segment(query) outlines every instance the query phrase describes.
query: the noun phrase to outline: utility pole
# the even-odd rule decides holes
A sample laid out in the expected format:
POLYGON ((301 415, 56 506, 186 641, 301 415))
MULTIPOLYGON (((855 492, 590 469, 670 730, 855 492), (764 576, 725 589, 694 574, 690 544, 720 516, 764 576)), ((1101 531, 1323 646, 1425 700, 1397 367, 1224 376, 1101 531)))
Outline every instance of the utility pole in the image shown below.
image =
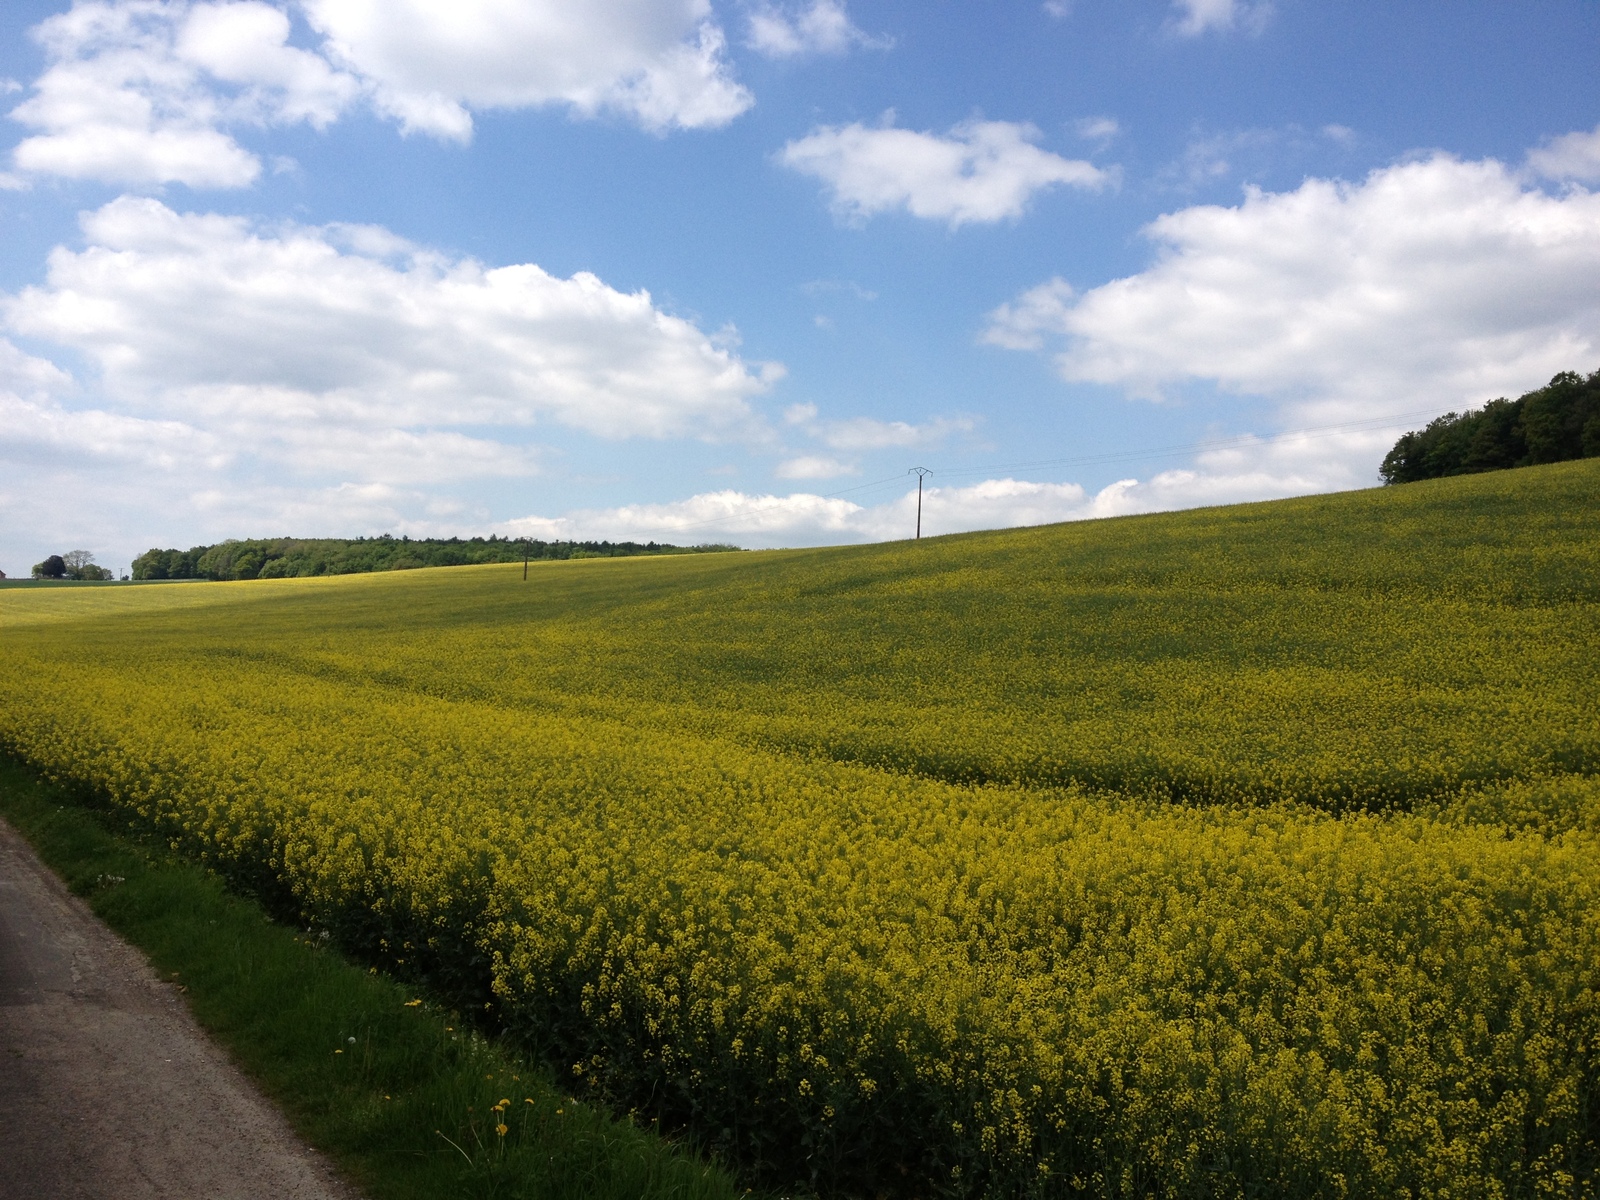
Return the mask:
POLYGON ((926 475, 932 473, 930 469, 923 467, 914 467, 907 472, 918 476, 918 493, 916 527, 916 539, 920 540, 923 480, 926 475))
POLYGON ((528 577, 528 568, 530 552, 530 542, 527 538, 523 539, 525 555, 524 560, 524 568, 523 581, 526 581, 528 577))

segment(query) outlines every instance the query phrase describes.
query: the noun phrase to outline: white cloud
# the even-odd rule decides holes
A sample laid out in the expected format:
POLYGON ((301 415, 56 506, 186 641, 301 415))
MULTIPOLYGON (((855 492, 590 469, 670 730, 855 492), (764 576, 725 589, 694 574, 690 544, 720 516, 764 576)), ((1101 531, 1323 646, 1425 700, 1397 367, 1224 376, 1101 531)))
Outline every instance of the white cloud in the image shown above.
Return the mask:
POLYGON ((953 228, 972 222, 985 223, 1020 217, 1035 192, 1061 184, 1095 191, 1112 183, 1115 176, 1085 161, 1067 159, 1032 145, 1039 132, 1029 124, 975 120, 956 125, 946 136, 895 128, 890 123, 872 128, 859 123, 838 127, 821 127, 784 147, 777 157, 783 165, 821 180, 831 189, 833 210, 843 219, 858 222, 881 212, 903 209, 918 217, 946 222, 953 228))
POLYGON ((891 448, 913 448, 937 445, 953 434, 972 431, 976 423, 968 418, 951 418, 939 417, 920 425, 900 421, 886 422, 864 416, 820 423, 815 430, 815 435, 828 446, 836 450, 855 451, 891 448))
POLYGON ((98 409, 70 410, 50 399, 26 398, 0 389, 0 460, 33 468, 95 462, 126 463, 159 470, 200 467, 214 469, 225 465, 229 457, 218 438, 179 421, 148 420, 98 409))
POLYGON ((5 338, 0 338, 0 391, 30 397, 50 397, 72 388, 73 380, 69 373, 50 361, 27 354, 5 338))
POLYGON ((1528 165, 1538 174, 1550 179, 1592 182, 1600 181, 1600 125, 1587 132, 1573 132, 1549 140, 1528 154, 1528 165))
POLYGON ((780 371, 740 360, 730 334, 713 337, 655 307, 647 293, 620 293, 588 274, 559 279, 528 263, 498 268, 437 255, 373 227, 260 227, 234 217, 180 214, 153 200, 125 197, 83 217, 85 247, 53 251, 44 283, 0 300, 0 326, 80 355, 91 370, 79 381, 55 364, 0 338, 0 541, 10 571, 70 544, 125 559, 153 544, 184 544, 246 534, 471 533, 489 526, 491 481, 540 473, 548 448, 530 444, 531 426, 555 424, 603 438, 738 438, 767 436, 749 403, 780 371))
POLYGON ((842 54, 857 46, 868 48, 888 48, 889 39, 870 37, 854 25, 840 0, 814 0, 800 11, 786 11, 769 3, 762 3, 749 14, 749 45, 770 58, 787 58, 810 54, 842 54))
POLYGON ((1045 346, 1047 337, 1065 332, 1075 294, 1074 289, 1063 279, 1055 277, 1022 293, 1013 301, 1003 303, 990 313, 988 323, 980 335, 981 342, 1015 350, 1039 350, 1045 346))
POLYGON ((1073 123, 1074 130, 1079 137, 1087 140, 1104 142, 1113 139, 1122 132, 1121 124, 1114 118, 1107 116, 1081 118, 1073 123))
POLYGON ((1273 6, 1270 0, 1185 0, 1174 0, 1175 15, 1171 26, 1182 36, 1197 36, 1213 30, 1223 31, 1240 27, 1252 33, 1260 32, 1272 15, 1273 6))
MULTIPOLYGON (((547 420, 605 438, 739 437, 756 426, 747 401, 765 388, 778 369, 755 370, 688 322, 659 311, 645 292, 622 294, 584 272, 562 280, 529 263, 498 268, 432 254, 374 228, 283 226, 263 231, 236 217, 179 214, 153 200, 124 197, 83 218, 86 249, 53 251, 46 283, 4 301, 5 320, 15 330, 82 353, 100 367, 102 393, 113 407, 171 433, 173 421, 306 477, 405 485, 532 473, 538 464, 524 442, 527 428, 547 420)), ((55 369, 0 343, 0 377, 41 376, 55 369)), ((27 422, 77 427, 40 409, 27 422)))
POLYGON ((970 432, 977 425, 973 419, 965 417, 937 417, 920 425, 901 421, 884 421, 866 416, 832 420, 820 420, 818 407, 810 402, 790 405, 784 412, 784 420, 787 425, 801 429, 833 450, 849 451, 936 446, 955 433, 970 432))
POLYGON ((50 63, 29 97, 12 111, 13 118, 36 131, 17 146, 12 157, 19 171, 136 185, 180 182, 196 187, 242 187, 254 181, 262 170, 259 160, 222 129, 227 126, 308 123, 320 128, 333 120, 357 96, 358 84, 316 55, 289 45, 290 22, 282 10, 256 1, 189 5, 180 0, 80 0, 70 11, 47 19, 33 31, 50 63))
POLYGON ((773 471, 776 477, 782 479, 828 479, 859 473, 859 468, 830 457, 812 455, 795 457, 784 461, 773 471))
POLYGON ((54 175, 138 186, 178 182, 194 187, 243 188, 260 177, 262 162, 233 137, 239 127, 308 123, 322 129, 362 98, 409 130, 464 141, 473 133, 472 111, 560 104, 583 116, 616 111, 652 131, 724 126, 754 101, 730 73, 722 30, 711 18, 708 0, 597 0, 581 6, 543 0, 299 0, 298 7, 325 40, 317 52, 291 45, 292 23, 286 8, 259 0, 77 0, 69 11, 49 18, 32 31, 49 59, 47 68, 11 116, 34 131, 13 152, 21 176, 0 180, 13 187, 28 175, 54 175))
POLYGON ((370 83, 379 109, 399 119, 405 128, 462 140, 472 133, 471 111, 561 104, 584 116, 614 110, 650 129, 717 127, 728 123, 754 103, 748 91, 736 82, 723 55, 726 37, 712 19, 709 0, 595 0, 579 5, 550 0, 300 0, 312 25, 326 37, 329 56, 370 83))
MULTIPOLYGON (((218 439, 180 421, 153 421, 97 408, 74 410, 63 402, 77 391, 77 381, 51 361, 25 353, 5 338, 0 338, 0 459, 11 472, 47 470, 108 464, 128 464, 146 469, 170 470, 180 466, 217 467, 226 465, 227 455, 218 439)), ((61 507, 59 483, 46 483, 46 490, 61 507)))
POLYGON ((1291 193, 1250 192, 1238 207, 1198 206, 1160 217, 1145 230, 1161 251, 1150 269, 1076 295, 1062 280, 1051 281, 994 310, 983 338, 998 345, 1036 349, 1058 340, 1056 365, 1067 380, 1114 385, 1144 396, 1192 380, 1277 401, 1285 422, 1335 420, 1471 403, 1538 385, 1559 369, 1590 369, 1600 355, 1600 196, 1576 188, 1559 197, 1525 187, 1498 161, 1463 162, 1441 155, 1376 171, 1357 184, 1312 179, 1291 193))
POLYGON ((306 121, 320 130, 336 119, 356 95, 358 85, 351 76, 334 71, 321 56, 288 45, 291 29, 287 14, 268 4, 246 0, 242 2, 198 4, 188 10, 176 27, 176 58, 200 67, 215 79, 247 89, 232 99, 232 115, 282 123, 306 121))

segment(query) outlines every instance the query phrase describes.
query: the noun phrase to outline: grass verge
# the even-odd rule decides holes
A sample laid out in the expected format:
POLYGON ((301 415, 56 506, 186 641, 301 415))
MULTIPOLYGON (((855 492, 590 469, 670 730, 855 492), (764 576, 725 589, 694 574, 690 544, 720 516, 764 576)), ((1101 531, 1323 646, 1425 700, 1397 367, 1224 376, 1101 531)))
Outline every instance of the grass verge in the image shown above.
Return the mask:
POLYGON ((305 1140, 329 1155, 374 1200, 453 1197, 727 1200, 742 1194, 729 1176, 648 1131, 569 1099, 545 1072, 464 1029, 456 1018, 388 978, 350 964, 313 935, 274 923, 258 905, 228 893, 214 876, 147 843, 109 832, 105 814, 81 805, 12 761, 0 759, 0 814, 26 837, 45 861, 118 933, 145 953, 159 973, 182 984, 198 1021, 281 1108, 305 1140))

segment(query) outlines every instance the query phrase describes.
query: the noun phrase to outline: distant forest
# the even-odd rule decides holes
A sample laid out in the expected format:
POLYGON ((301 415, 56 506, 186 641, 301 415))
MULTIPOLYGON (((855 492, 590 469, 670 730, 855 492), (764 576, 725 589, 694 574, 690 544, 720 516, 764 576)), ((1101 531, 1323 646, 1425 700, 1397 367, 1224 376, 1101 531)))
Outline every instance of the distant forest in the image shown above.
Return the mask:
POLYGON ((347 539, 298 539, 290 538, 235 540, 183 550, 153 548, 134 560, 131 573, 134 580, 198 579, 225 580, 350 574, 440 566, 521 562, 526 551, 532 560, 571 559, 733 551, 740 548, 722 543, 683 547, 659 543, 548 541, 505 538, 399 539, 386 535, 373 538, 347 539))
POLYGON ((1503 398, 1490 401, 1481 409, 1443 415, 1419 431, 1409 432, 1398 440, 1381 465, 1380 474, 1385 483, 1394 484, 1439 477, 1600 456, 1600 370, 1585 377, 1573 372, 1558 373, 1546 387, 1527 393, 1514 401, 1503 398))

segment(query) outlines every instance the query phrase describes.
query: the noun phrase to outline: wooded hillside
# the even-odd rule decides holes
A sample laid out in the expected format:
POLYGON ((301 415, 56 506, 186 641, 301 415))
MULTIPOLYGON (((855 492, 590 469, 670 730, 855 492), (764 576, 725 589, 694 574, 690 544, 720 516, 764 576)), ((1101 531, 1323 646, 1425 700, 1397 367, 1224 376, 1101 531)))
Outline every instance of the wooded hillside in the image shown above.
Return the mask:
POLYGON ((1478 410, 1445 414, 1419 431, 1409 432, 1399 439, 1379 469, 1385 484, 1572 460, 1600 455, 1600 370, 1585 378, 1572 371, 1556 375, 1547 386, 1525 394, 1514 401, 1500 397, 1478 410))

